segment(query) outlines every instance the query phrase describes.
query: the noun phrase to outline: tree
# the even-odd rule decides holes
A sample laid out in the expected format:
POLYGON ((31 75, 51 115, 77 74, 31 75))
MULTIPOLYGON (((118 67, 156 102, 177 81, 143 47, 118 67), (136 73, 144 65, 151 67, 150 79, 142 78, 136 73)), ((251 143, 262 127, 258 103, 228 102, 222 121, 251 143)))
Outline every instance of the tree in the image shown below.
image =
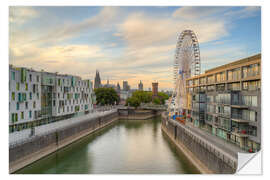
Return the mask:
POLYGON ((165 100, 168 100, 169 98, 169 97, 166 93, 162 92, 158 92, 158 95, 161 99, 161 103, 164 104, 165 104, 165 100))
POLYGON ((161 102, 159 98, 157 97, 155 99, 154 97, 153 103, 155 104, 159 104, 157 105, 161 104, 161 102))
POLYGON ((116 91, 112 88, 96 88, 98 89, 94 89, 96 97, 97 104, 100 105, 114 105, 116 101, 118 105, 120 99, 116 91))
POLYGON ((134 97, 138 99, 141 103, 147 103, 151 102, 152 98, 152 94, 151 92, 141 91, 135 91, 134 93, 133 91, 132 97, 134 97))
POLYGON ((129 105, 136 108, 141 105, 139 104, 141 103, 139 99, 135 97, 131 97, 127 99, 126 102, 126 106, 129 105))

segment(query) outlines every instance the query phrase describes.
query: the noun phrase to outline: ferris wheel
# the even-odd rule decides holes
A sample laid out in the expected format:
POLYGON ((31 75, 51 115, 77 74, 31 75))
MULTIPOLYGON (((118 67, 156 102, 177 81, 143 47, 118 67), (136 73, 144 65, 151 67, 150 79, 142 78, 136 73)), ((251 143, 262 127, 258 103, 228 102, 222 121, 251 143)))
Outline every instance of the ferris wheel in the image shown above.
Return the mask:
POLYGON ((169 111, 178 112, 182 112, 187 106, 186 79, 200 74, 201 65, 200 64, 200 57, 199 44, 197 38, 195 34, 192 30, 183 30, 177 39, 177 43, 176 48, 174 62, 174 68, 173 72, 174 76, 174 90, 171 98, 169 104, 169 111))

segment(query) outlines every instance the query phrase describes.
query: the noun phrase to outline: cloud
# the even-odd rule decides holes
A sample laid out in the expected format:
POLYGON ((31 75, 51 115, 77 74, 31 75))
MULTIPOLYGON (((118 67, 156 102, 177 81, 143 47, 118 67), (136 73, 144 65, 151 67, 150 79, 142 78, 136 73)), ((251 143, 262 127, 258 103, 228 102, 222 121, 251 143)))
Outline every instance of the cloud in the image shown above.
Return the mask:
POLYGON ((14 65, 21 66, 32 67, 38 69, 44 69, 56 71, 71 74, 68 72, 76 72, 75 74, 81 73, 81 70, 87 70, 93 62, 98 60, 102 61, 107 55, 102 54, 102 50, 98 46, 80 45, 66 45, 64 46, 54 46, 46 48, 40 48, 33 46, 28 46, 21 49, 19 47, 11 49, 11 53, 10 60, 14 65))
POLYGON ((202 49, 201 52, 201 72, 203 72, 208 69, 214 68, 214 67, 229 63, 247 56, 245 52, 245 48, 241 46, 236 46, 238 47, 233 46, 233 47, 221 45, 217 45, 214 47, 212 47, 208 49, 202 49))
POLYGON ((9 8, 9 19, 10 23, 21 24, 22 24, 31 19, 37 18, 39 15, 39 13, 37 11, 30 7, 18 7, 13 6, 9 8))
POLYGON ((225 13, 224 15, 228 17, 239 18, 244 18, 253 17, 258 15, 258 12, 261 12, 261 7, 257 6, 246 6, 248 7, 244 7, 239 10, 236 10, 232 11, 232 10, 225 13))
MULTIPOLYGON (((39 32, 35 32, 35 35, 28 39, 29 40, 23 43, 32 43, 36 44, 49 45, 61 42, 70 39, 75 38, 88 31, 88 30, 92 30, 100 28, 100 30, 108 29, 111 25, 116 19, 119 12, 119 8, 117 7, 103 7, 99 12, 99 13, 92 17, 90 17, 78 23, 68 22, 65 21, 58 25, 60 26, 50 27, 50 29, 40 29, 40 31, 39 32)), ((12 33, 16 33, 17 28, 16 30, 12 25, 11 30, 11 31, 15 31, 12 33)), ((21 11, 24 12, 26 11, 18 8, 20 13, 21 11)), ((28 19, 23 16, 22 20, 28 19)), ((37 12, 32 9, 28 9, 31 10, 34 12, 37 12)))
POLYGON ((198 20, 196 21, 203 19, 201 18, 206 18, 214 15, 215 14, 223 12, 229 8, 221 7, 200 7, 192 6, 194 7, 189 6, 185 6, 180 8, 175 11, 174 12, 172 15, 174 18, 193 20, 198 20))
POLYGON ((167 17, 165 18, 161 18, 157 19, 152 17, 149 17, 143 14, 131 14, 123 23, 119 25, 118 29, 117 36, 121 36, 125 41, 127 41, 129 46, 136 48, 145 47, 150 45, 165 44, 171 43, 176 41, 177 34, 186 29, 193 29, 196 33, 200 43, 203 43, 211 41, 216 40, 229 34, 226 29, 225 22, 221 20, 220 21, 214 20, 203 20, 199 22, 174 20, 167 17))

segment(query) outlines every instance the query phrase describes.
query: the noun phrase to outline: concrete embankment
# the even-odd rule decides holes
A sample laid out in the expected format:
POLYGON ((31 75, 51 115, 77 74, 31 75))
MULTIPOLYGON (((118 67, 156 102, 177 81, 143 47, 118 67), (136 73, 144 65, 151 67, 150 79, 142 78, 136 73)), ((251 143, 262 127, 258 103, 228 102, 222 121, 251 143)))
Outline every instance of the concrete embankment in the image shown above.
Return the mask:
POLYGON ((12 173, 52 153, 68 145, 85 136, 106 126, 118 120, 118 112, 115 112, 104 116, 93 118, 77 124, 60 129, 56 131, 43 136, 37 136, 29 142, 25 142, 9 148, 9 172, 12 173))
POLYGON ((212 144, 206 139, 201 138, 183 125, 172 120, 168 120, 165 114, 162 114, 162 129, 165 133, 178 147, 188 158, 193 164, 201 173, 208 174, 216 173, 219 174, 231 174, 235 173, 237 166, 237 159, 230 157, 226 154, 213 144, 212 144))

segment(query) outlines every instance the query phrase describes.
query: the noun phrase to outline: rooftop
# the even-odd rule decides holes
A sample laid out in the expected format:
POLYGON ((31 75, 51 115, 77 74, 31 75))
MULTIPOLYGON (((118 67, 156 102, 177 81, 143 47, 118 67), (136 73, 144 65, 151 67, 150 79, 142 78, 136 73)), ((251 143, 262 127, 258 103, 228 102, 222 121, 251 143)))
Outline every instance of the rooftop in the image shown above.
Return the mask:
POLYGON ((209 73, 219 70, 227 68, 233 66, 238 65, 249 62, 254 60, 261 59, 261 54, 257 54, 257 55, 252 56, 238 60, 231 63, 230 63, 216 67, 205 71, 205 73, 209 73))

